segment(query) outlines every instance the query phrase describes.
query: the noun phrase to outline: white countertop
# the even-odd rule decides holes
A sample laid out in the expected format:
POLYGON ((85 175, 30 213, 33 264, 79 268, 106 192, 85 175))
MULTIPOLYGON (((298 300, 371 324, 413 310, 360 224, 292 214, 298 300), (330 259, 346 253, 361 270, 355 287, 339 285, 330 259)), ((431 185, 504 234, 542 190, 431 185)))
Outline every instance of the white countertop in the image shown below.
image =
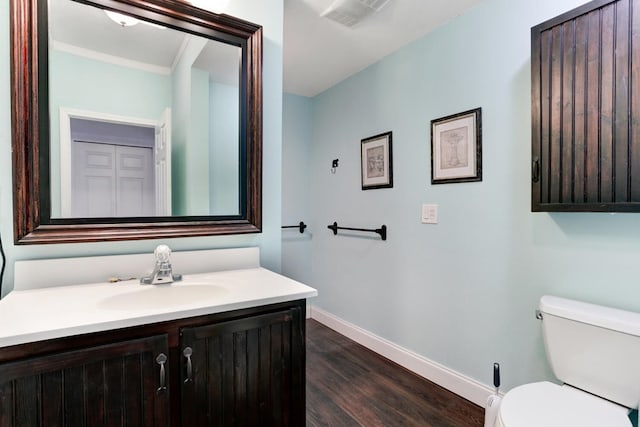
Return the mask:
POLYGON ((140 285, 137 279, 115 283, 99 283, 13 291, 0 300, 0 347, 67 336, 101 331, 259 306, 313 297, 317 295, 317 290, 266 269, 260 267, 188 275, 180 282, 164 285, 140 285))

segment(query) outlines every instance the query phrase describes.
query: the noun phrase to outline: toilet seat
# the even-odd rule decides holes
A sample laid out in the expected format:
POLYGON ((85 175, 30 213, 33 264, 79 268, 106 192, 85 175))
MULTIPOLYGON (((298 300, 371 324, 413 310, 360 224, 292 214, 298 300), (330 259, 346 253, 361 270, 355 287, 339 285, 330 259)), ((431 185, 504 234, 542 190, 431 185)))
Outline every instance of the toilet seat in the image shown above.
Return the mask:
POLYGON ((569 426, 592 427, 631 427, 632 424, 628 416, 629 409, 569 386, 561 386, 548 382, 538 382, 517 387, 511 390, 503 397, 496 422, 496 427, 565 427, 569 426))

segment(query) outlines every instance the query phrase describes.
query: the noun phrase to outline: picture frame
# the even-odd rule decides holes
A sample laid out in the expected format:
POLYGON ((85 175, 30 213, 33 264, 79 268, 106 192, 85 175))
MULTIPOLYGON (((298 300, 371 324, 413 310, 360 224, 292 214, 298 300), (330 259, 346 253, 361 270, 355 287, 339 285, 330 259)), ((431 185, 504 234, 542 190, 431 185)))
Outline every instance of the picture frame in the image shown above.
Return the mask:
POLYGON ((438 184, 482 181, 482 141, 481 108, 478 108, 440 118, 431 121, 431 184, 438 184))
POLYGON ((361 178, 362 190, 378 189, 383 188, 393 188, 392 147, 392 132, 390 131, 381 134, 366 138, 361 140, 361 178))

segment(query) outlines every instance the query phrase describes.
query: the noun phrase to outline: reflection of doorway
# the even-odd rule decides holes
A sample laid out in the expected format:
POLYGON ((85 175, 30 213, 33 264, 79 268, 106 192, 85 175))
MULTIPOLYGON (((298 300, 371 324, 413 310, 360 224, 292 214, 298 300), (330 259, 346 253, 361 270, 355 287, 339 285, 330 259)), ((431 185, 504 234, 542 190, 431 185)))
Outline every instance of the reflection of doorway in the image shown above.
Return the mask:
POLYGON ((170 109, 165 110, 162 118, 156 121, 136 119, 76 110, 60 109, 61 195, 61 217, 114 217, 171 216, 171 191, 170 180, 171 172, 170 109))

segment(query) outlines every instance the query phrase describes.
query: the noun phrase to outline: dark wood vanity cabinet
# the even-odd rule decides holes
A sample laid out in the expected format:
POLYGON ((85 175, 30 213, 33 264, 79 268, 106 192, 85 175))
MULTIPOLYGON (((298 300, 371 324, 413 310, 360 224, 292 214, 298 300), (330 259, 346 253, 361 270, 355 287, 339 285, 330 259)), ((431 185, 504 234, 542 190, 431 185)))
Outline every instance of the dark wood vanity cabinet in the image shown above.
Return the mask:
POLYGON ((532 28, 531 34, 532 100, 532 211, 640 211, 640 0, 601 1, 596 0, 532 28))
POLYGON ((299 306, 252 317, 182 329, 180 347, 183 358, 181 405, 183 427, 235 425, 268 426, 304 426, 305 420, 304 359, 298 356, 303 349, 304 331, 300 328, 303 317, 299 306))
POLYGON ((0 349, 0 427, 26 426, 30 427, 77 426, 163 426, 183 427, 233 425, 258 426, 299 426, 305 424, 305 299, 259 307, 58 339, 25 344, 0 349))
POLYGON ((156 359, 163 360, 168 353, 167 335, 155 335, 145 338, 122 341, 68 351, 62 351, 42 356, 28 357, 0 364, 0 427, 22 426, 35 427, 72 426, 169 426, 169 393, 164 383, 169 377, 160 378, 161 368, 156 359))

